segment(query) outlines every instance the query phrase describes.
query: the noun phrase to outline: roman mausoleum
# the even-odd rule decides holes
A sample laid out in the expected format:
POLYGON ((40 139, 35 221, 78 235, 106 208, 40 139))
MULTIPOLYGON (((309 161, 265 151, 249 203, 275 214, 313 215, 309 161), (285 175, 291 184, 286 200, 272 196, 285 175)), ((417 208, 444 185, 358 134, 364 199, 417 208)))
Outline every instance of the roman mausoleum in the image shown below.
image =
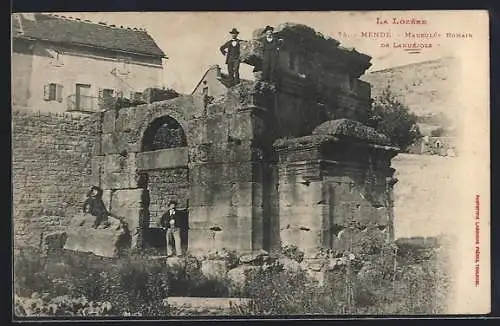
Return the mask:
POLYGON ((182 236, 184 248, 194 255, 225 248, 244 253, 277 250, 284 245, 295 245, 310 256, 323 248, 341 252, 371 243, 393 239, 392 188, 394 181, 391 160, 398 152, 386 136, 365 125, 367 112, 371 105, 370 84, 359 79, 370 66, 371 56, 340 46, 339 42, 323 35, 304 25, 284 24, 275 28, 276 35, 282 39, 274 83, 261 80, 262 54, 262 29, 255 31, 253 39, 245 42, 242 51, 242 62, 254 67, 255 81, 242 80, 240 84, 227 87, 223 73, 209 74, 191 95, 185 95, 169 100, 120 109, 110 109, 100 114, 98 137, 92 155, 92 181, 104 190, 104 200, 111 212, 125 218, 132 236, 131 247, 142 248, 162 245, 157 225, 170 199, 176 199, 181 209, 187 210, 188 219, 182 236), (219 90, 208 97, 211 88, 219 90))

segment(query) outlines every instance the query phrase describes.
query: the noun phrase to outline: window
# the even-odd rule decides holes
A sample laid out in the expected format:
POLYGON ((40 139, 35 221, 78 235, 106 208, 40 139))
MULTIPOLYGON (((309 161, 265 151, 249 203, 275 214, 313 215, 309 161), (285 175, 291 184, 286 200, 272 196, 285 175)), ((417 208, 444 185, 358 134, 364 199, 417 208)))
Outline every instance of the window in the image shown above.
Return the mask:
POLYGON ((91 87, 91 85, 85 84, 76 84, 76 90, 75 99, 76 109, 78 110, 87 111, 91 111, 93 108, 93 100, 90 93, 91 87))
POLYGON ((52 83, 44 85, 44 100, 47 101, 56 101, 61 103, 63 99, 62 95, 63 87, 62 85, 54 83, 52 83))
POLYGON ((112 98, 114 94, 114 90, 112 89, 103 89, 102 92, 102 97, 103 99, 107 99, 112 98))
POLYGON ((112 89, 104 89, 100 88, 99 91, 99 96, 98 94, 100 106, 102 108, 106 108, 112 104, 114 100, 114 96, 113 98, 115 91, 112 89))

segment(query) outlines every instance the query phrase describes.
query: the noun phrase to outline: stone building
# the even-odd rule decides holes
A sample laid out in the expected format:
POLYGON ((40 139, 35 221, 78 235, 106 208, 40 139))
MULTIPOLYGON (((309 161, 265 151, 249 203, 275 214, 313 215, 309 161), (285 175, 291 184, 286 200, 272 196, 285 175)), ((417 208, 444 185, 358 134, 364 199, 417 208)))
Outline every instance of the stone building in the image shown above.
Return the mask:
MULTIPOLYGON (((170 199, 178 199, 180 208, 188 211, 187 231, 183 238, 185 248, 195 256, 223 248, 245 253, 275 251, 286 245, 297 246, 310 258, 327 248, 336 254, 365 251, 393 238, 393 209, 392 188, 395 182, 391 160, 398 152, 386 136, 363 124, 371 104, 370 85, 359 79, 370 65, 370 56, 340 46, 338 41, 324 36, 305 25, 283 24, 274 29, 282 40, 275 84, 261 80, 262 54, 262 29, 255 32, 254 38, 242 46, 242 62, 254 67, 255 79, 230 87, 224 85, 224 77, 215 66, 209 70, 193 93, 168 100, 124 108, 113 108, 85 117, 36 115, 24 112, 15 115, 13 140, 14 164, 14 202, 19 211, 15 218, 16 238, 30 240, 31 228, 50 219, 33 217, 50 210, 52 226, 43 229, 42 234, 67 223, 72 213, 82 209, 78 199, 91 183, 104 189, 104 200, 110 211, 126 220, 132 236, 130 245, 136 248, 162 246, 158 222, 170 199), (50 135, 44 138, 32 137, 40 127, 50 135), (63 198, 67 208, 65 213, 55 212, 63 198), (218 86, 210 91, 210 83, 218 86)), ((94 245, 84 239, 81 245, 94 245)), ((69 230, 81 235, 80 230, 69 230)))
POLYGON ((23 14, 12 14, 12 98, 14 107, 27 107, 41 111, 62 112, 70 111, 95 112, 104 108, 109 100, 114 97, 125 97, 131 99, 139 97, 146 88, 153 87, 161 88, 163 68, 162 60, 167 58, 164 53, 146 31, 133 28, 98 23, 56 15, 44 14, 23 14))
MULTIPOLYGON (((194 255, 224 248, 246 253, 277 250, 283 245, 294 245, 305 251, 307 257, 312 257, 322 249, 331 249, 337 252, 362 250, 393 237, 392 190, 394 183, 391 159, 398 151, 385 136, 364 125, 365 114, 371 103, 370 85, 358 79, 370 65, 371 57, 351 49, 342 48, 336 40, 325 37, 305 25, 283 24, 274 30, 284 41, 280 53, 276 84, 261 81, 259 73, 262 63, 260 31, 243 48, 243 62, 254 67, 256 78, 215 93, 209 104, 204 99, 203 87, 196 87, 199 91, 167 101, 103 112, 100 116, 99 138, 93 149, 92 168, 93 183, 101 185, 110 210, 117 215, 125 217, 134 234, 133 245, 138 247, 151 246, 156 224, 170 198, 177 199, 189 213, 188 230, 184 244, 194 255)), ((217 68, 208 71, 217 77, 217 68)))

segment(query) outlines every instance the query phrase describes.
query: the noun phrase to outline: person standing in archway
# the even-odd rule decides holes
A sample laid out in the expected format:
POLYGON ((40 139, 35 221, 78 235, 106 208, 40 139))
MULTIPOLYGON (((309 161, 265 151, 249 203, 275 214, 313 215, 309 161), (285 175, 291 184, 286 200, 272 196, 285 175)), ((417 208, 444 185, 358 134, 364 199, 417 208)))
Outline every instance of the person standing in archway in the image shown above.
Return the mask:
POLYGON ((226 65, 227 63, 229 77, 231 78, 231 84, 234 85, 240 83, 239 69, 240 63, 240 44, 241 40, 238 37, 239 31, 234 27, 230 32, 231 36, 231 40, 228 41, 220 47, 221 53, 226 56, 226 65))
POLYGON ((173 256, 174 250, 178 257, 182 256, 181 237, 181 221, 182 215, 177 209, 177 202, 174 200, 170 200, 168 204, 169 208, 167 212, 162 215, 160 222, 161 227, 166 231, 166 238, 167 256, 173 256))

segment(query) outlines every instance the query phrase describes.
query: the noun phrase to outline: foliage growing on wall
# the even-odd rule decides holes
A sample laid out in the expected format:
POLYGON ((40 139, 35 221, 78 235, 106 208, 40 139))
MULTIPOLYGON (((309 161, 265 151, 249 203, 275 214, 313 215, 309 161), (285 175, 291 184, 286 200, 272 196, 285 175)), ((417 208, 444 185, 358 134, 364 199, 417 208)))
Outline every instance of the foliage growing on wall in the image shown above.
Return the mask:
POLYGON ((386 135, 389 136, 393 144, 397 146, 404 152, 421 137, 421 134, 416 123, 417 121, 417 116, 409 111, 409 108, 399 101, 393 94, 389 85, 379 97, 375 99, 374 103, 371 109, 368 113, 368 120, 367 124, 375 128, 386 135))

